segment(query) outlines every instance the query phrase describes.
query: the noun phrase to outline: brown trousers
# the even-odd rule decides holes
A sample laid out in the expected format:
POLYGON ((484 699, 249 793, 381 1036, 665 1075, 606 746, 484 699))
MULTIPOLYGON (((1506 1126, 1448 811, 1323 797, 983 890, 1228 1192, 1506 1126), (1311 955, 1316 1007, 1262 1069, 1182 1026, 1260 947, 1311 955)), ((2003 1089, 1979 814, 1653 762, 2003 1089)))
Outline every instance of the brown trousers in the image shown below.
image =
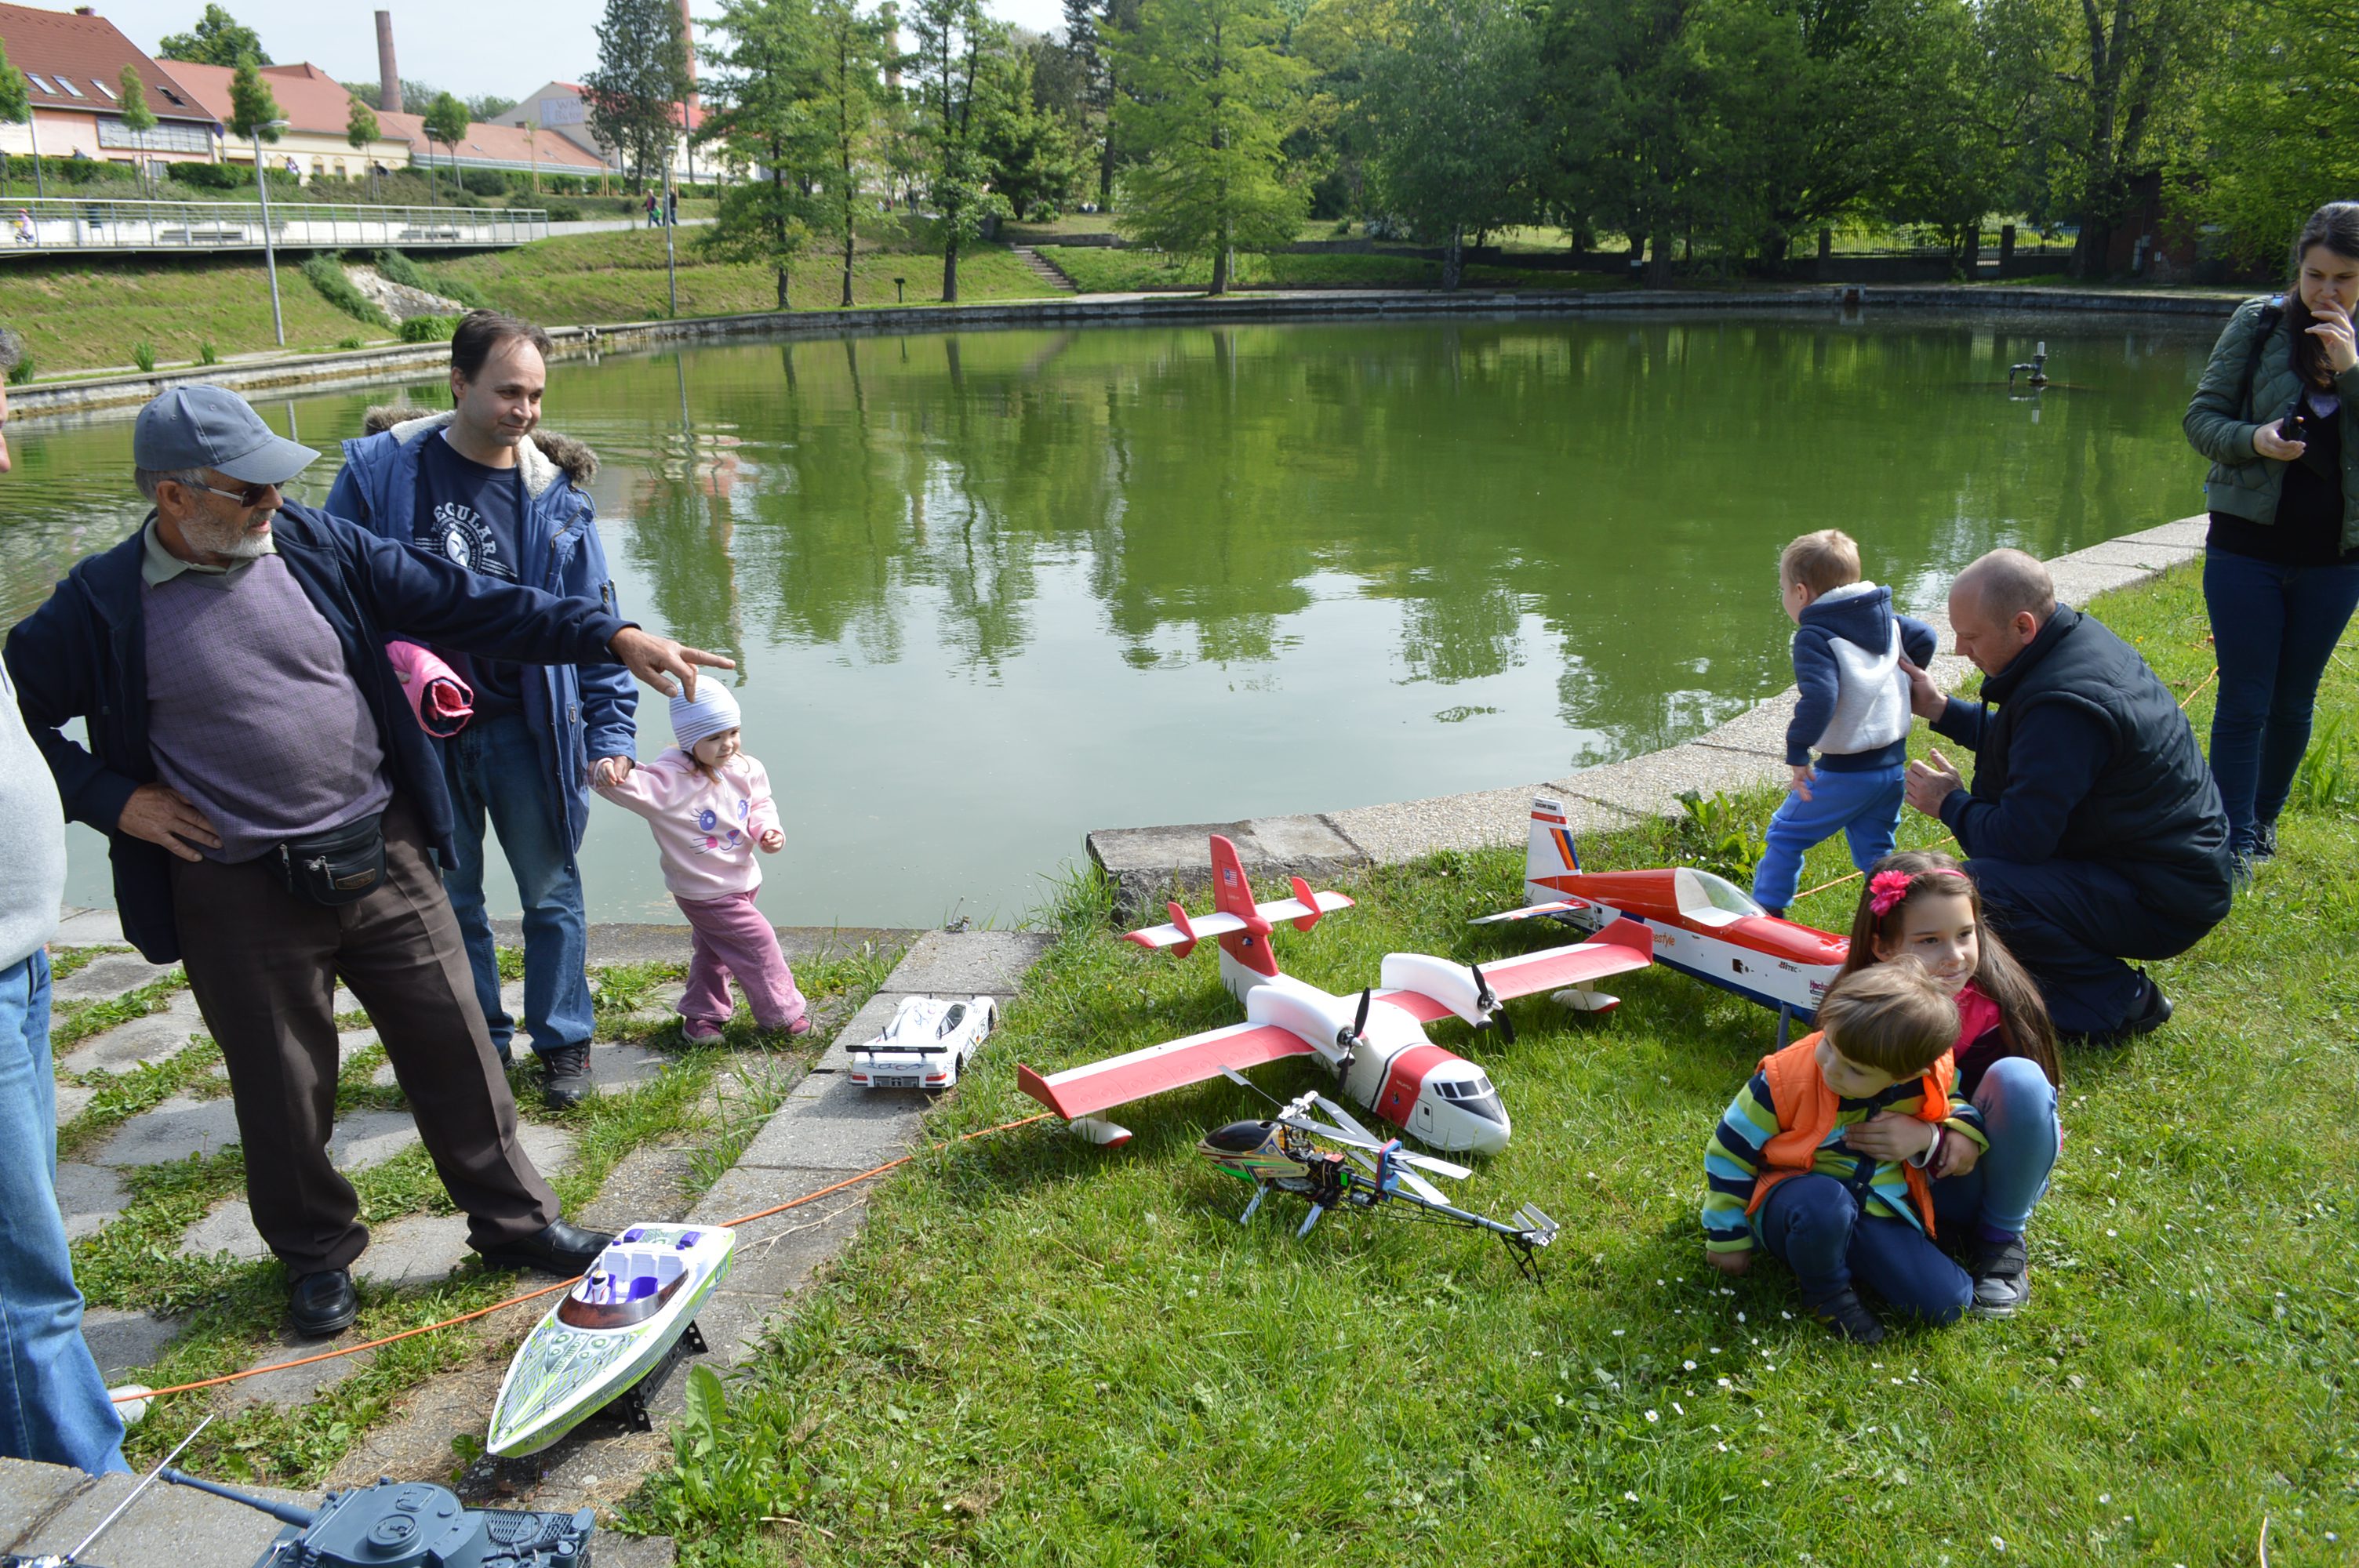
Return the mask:
POLYGON ((458 925, 413 814, 397 796, 386 811, 387 876, 366 898, 335 909, 318 906, 286 891, 270 856, 238 865, 174 860, 172 884, 177 931, 190 988, 226 1062, 243 1146, 248 1197, 256 1228, 292 1276, 348 1268, 368 1244, 353 1189, 328 1159, 340 1055, 332 995, 340 977, 370 1015, 446 1191, 470 1219, 470 1242, 480 1250, 536 1233, 560 1217, 560 1201, 516 1142, 516 1108, 490 1044, 458 925))

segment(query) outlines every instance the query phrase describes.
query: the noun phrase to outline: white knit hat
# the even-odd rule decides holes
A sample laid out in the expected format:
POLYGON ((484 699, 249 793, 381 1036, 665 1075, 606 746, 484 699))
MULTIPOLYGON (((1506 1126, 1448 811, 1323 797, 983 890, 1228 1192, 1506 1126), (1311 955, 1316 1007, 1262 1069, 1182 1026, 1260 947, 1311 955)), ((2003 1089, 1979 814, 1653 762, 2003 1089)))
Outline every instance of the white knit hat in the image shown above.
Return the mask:
POLYGON ((702 739, 741 726, 740 706, 731 692, 712 672, 705 672, 698 681, 695 698, 677 694, 670 700, 670 719, 677 744, 685 750, 702 739))

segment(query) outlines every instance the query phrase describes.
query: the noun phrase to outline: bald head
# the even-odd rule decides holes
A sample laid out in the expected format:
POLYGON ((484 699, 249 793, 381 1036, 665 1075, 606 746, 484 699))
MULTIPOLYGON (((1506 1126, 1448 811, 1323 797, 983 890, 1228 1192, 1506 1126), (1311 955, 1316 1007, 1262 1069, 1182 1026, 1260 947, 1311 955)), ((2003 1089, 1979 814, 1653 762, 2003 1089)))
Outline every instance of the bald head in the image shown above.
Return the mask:
POLYGON ((2043 563, 2022 550, 2004 548, 1986 553, 1960 572, 1951 586, 1948 608, 1959 651, 1987 676, 2000 674, 2038 634, 2056 610, 2052 579, 2043 563))

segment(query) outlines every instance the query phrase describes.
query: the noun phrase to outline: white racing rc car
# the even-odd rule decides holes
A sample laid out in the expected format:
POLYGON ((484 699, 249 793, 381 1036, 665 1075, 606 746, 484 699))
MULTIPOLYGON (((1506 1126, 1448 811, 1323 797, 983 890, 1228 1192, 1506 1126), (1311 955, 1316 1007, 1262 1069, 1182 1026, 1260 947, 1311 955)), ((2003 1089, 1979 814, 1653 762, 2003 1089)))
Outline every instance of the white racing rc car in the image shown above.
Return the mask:
POLYGON ((853 1083, 863 1087, 946 1088, 956 1083, 963 1067, 996 1025, 996 1003, 984 995, 962 1000, 919 996, 904 999, 882 1034, 851 1050, 853 1083))

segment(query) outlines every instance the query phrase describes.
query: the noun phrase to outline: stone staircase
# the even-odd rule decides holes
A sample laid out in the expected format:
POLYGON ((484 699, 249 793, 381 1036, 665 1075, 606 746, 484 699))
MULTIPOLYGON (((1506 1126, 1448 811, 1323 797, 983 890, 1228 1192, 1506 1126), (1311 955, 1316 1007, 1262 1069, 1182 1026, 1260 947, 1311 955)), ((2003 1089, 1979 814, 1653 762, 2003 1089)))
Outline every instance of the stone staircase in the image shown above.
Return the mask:
POLYGON ((1010 247, 1016 256, 1038 278, 1056 292, 1078 295, 1081 291, 1076 283, 1054 263, 1039 254, 1038 251, 1027 245, 1016 244, 1010 247))

